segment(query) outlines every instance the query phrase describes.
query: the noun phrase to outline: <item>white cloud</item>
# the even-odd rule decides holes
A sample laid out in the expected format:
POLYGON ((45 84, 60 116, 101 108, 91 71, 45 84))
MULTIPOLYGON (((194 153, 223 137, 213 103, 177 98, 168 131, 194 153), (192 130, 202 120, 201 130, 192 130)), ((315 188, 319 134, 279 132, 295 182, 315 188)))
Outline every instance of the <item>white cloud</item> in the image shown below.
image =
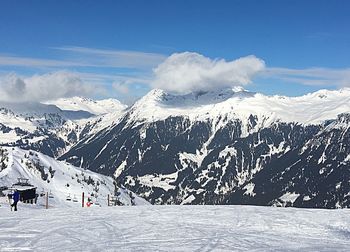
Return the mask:
POLYGON ((164 60, 166 56, 156 53, 142 52, 138 51, 116 50, 109 50, 92 48, 72 46, 67 46, 63 47, 54 47, 53 49, 69 52, 71 57, 77 55, 81 62, 89 62, 95 66, 106 67, 126 68, 143 69, 148 69, 153 67, 157 65, 164 60))
POLYGON ((0 65, 7 66, 14 66, 29 67, 34 68, 32 67, 37 67, 41 68, 46 67, 58 67, 77 66, 94 66, 90 64, 82 62, 77 62, 61 60, 44 59, 38 58, 32 58, 24 57, 12 56, 0 55, 0 65))
POLYGON ((114 68, 145 69, 150 69, 164 60, 166 56, 156 53, 152 53, 136 51, 112 50, 106 50, 91 48, 70 46, 72 47, 57 47, 51 48, 64 52, 64 59, 58 60, 54 59, 25 57, 0 54, 0 65, 5 66, 16 66, 36 68, 56 68, 54 69, 65 67, 86 67, 103 68, 110 67, 114 68))
POLYGON ((175 53, 170 56, 154 70, 154 81, 151 83, 152 87, 163 89, 170 92, 179 93, 186 93, 200 91, 204 91, 222 88, 244 85, 251 83, 253 77, 265 68, 265 64, 264 61, 254 56, 243 57, 232 61, 227 61, 223 59, 211 59, 197 53, 189 52, 182 53, 175 53))
POLYGON ((296 83, 311 86, 327 86, 346 87, 350 87, 350 69, 348 68, 341 69, 321 68, 292 69, 286 68, 267 68, 265 72, 264 71, 264 76, 268 78, 274 78, 293 83, 296 83))
POLYGON ((130 85, 128 84, 135 83, 144 84, 146 85, 150 83, 151 77, 146 74, 142 73, 138 73, 137 78, 133 75, 113 74, 103 74, 99 73, 83 72, 79 72, 79 75, 84 81, 92 83, 102 83, 106 85, 110 84, 111 83, 117 83, 125 85, 130 85))
POLYGON ((65 71, 61 71, 57 72, 41 75, 36 75, 26 78, 22 78, 13 73, 5 76, 0 79, 0 99, 3 101, 12 102, 41 101, 65 97, 69 97, 78 95, 81 96, 90 96, 92 93, 97 94, 105 91, 101 87, 85 83, 81 79, 78 74, 65 71))
POLYGON ((129 93, 130 89, 129 91, 128 82, 126 81, 124 82, 114 82, 112 85, 112 86, 117 93, 125 95, 129 93))

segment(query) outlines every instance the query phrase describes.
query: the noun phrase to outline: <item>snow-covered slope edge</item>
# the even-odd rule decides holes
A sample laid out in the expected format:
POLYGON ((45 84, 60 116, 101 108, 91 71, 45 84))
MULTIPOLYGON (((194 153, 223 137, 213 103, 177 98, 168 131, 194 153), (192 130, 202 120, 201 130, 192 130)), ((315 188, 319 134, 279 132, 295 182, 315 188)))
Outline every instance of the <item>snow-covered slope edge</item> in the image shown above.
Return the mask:
MULTIPOLYGON (((83 191, 86 197, 85 202, 89 196, 96 205, 107 206, 107 195, 119 195, 119 200, 125 205, 143 205, 149 203, 128 190, 116 187, 112 178, 73 166, 64 162, 59 161, 40 153, 33 151, 23 150, 19 148, 0 148, 0 186, 10 187, 13 183, 17 182, 17 178, 26 178, 36 187, 39 194, 49 192, 51 196, 49 200, 51 207, 67 206, 68 207, 81 206, 81 196, 83 191), (67 201, 67 197, 72 200, 67 201)), ((39 203, 43 201, 39 196, 39 203)))

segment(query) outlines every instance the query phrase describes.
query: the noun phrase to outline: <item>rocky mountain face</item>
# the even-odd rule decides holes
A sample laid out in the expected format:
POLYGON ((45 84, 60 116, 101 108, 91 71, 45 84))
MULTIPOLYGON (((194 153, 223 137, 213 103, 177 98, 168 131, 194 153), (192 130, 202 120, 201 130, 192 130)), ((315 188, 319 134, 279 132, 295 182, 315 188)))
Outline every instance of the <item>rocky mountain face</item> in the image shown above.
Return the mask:
POLYGON ((249 204, 286 206, 330 208, 350 207, 350 201, 350 132, 349 128, 350 124, 350 114, 340 114, 337 119, 322 127, 314 128, 314 134, 301 144, 282 155, 275 155, 270 161, 256 176, 226 197, 224 202, 230 204, 249 204))
POLYGON ((60 158, 80 167, 115 177, 116 181, 155 204, 246 204, 327 208, 350 207, 350 149, 349 145, 350 109, 350 89, 336 91, 323 90, 300 97, 265 96, 241 90, 229 90, 177 96, 171 95, 159 90, 154 90, 137 102, 109 127, 102 130, 90 137, 82 139, 60 158))

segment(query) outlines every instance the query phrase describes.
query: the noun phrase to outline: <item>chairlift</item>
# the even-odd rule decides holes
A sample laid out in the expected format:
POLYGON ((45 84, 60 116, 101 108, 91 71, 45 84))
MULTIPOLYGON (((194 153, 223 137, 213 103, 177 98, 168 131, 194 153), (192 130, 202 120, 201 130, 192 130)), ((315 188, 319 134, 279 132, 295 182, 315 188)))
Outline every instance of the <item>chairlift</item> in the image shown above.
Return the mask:
POLYGON ((49 198, 53 199, 54 197, 54 196, 50 190, 50 192, 48 196, 49 198))
POLYGON ((74 195, 73 202, 78 202, 78 200, 76 196, 77 195, 74 195))
POLYGON ((68 194, 67 198, 66 196, 66 201, 71 201, 72 200, 70 194, 68 194))

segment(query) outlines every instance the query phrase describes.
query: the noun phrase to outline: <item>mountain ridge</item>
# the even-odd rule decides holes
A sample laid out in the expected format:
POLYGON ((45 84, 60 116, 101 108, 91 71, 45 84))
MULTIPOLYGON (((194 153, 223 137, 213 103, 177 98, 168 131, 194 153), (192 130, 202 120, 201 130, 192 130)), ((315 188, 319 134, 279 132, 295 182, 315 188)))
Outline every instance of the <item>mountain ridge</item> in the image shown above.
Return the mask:
POLYGON ((340 171, 347 174, 342 163, 350 151, 343 143, 350 141, 348 120, 350 88, 334 91, 323 90, 300 97, 265 96, 261 94, 244 91, 226 91, 219 100, 214 98, 223 91, 205 93, 174 96, 160 90, 153 90, 137 102, 118 119, 117 123, 78 143, 60 158, 76 165, 114 177, 118 183, 138 193, 154 204, 250 204, 332 208, 349 206, 350 202, 348 194, 349 184, 340 171), (328 182, 325 187, 336 187, 337 183, 341 183, 341 192, 336 198, 316 185, 328 182), (337 173, 337 179, 331 179, 332 173, 322 173, 323 164, 318 162, 322 156, 337 173), (304 185, 302 179, 305 174, 305 180, 314 181, 309 186, 310 193, 302 189, 304 185), (270 183, 281 172, 282 179, 270 183), (288 184, 293 177, 296 189, 288 184), (271 197, 264 196, 267 192, 271 192, 271 197), (272 192, 269 188, 280 188, 272 192), (308 168, 318 172, 309 172, 308 168), (290 172, 290 167, 297 167, 290 172))

